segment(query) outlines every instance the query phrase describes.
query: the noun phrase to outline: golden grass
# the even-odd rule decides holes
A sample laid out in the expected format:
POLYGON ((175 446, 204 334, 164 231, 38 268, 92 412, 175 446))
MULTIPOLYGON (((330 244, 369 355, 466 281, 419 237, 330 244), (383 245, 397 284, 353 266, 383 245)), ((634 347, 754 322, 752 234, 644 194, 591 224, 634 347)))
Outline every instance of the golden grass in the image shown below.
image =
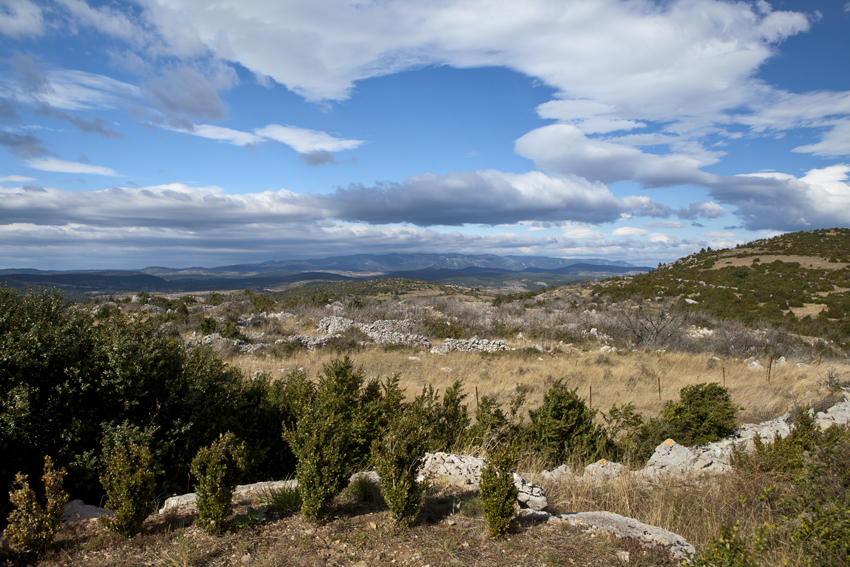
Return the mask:
MULTIPOLYGON (((768 486, 773 487, 768 493, 774 503, 794 489, 788 481, 764 473, 752 474, 735 471, 715 478, 709 482, 693 482, 669 477, 651 485, 635 480, 626 474, 612 481, 596 484, 574 480, 555 483, 530 477, 542 485, 548 496, 550 512, 557 513, 603 510, 634 518, 650 525, 657 526, 682 536, 699 550, 708 548, 713 537, 719 537, 722 525, 731 526, 740 521, 740 535, 745 536, 753 535, 764 523, 775 523, 781 518, 775 507, 760 497, 768 486)), ((780 544, 761 557, 762 565, 800 565, 800 554, 780 544)))
MULTIPOLYGON (((846 363, 806 361, 807 367, 797 368, 794 360, 772 370, 769 383, 766 371, 750 371, 742 359, 712 359, 711 355, 674 352, 650 353, 636 352, 603 354, 596 348, 586 351, 569 347, 560 353, 520 351, 525 345, 517 343, 518 351, 489 354, 455 352, 442 356, 412 349, 390 350, 374 347, 351 353, 350 358, 362 368, 367 377, 384 377, 399 374, 401 386, 411 398, 428 384, 442 392, 456 380, 462 380, 470 407, 474 413, 476 388, 479 396, 491 395, 504 402, 519 383, 529 386, 528 407, 537 407, 553 383, 560 379, 589 402, 592 387, 592 407, 606 411, 614 404, 634 403, 638 411, 645 416, 657 416, 666 400, 679 400, 679 390, 685 386, 708 382, 723 383, 723 376, 735 403, 743 407, 742 417, 746 422, 773 418, 794 407, 817 404, 831 393, 824 382, 827 372, 850 375, 850 367, 846 363), (658 392, 659 381, 661 388, 660 400, 658 392)), ((249 376, 260 370, 278 378, 300 368, 313 378, 321 371, 323 365, 343 355, 325 350, 311 351, 300 351, 290 357, 281 358, 265 354, 235 356, 228 361, 249 376)))

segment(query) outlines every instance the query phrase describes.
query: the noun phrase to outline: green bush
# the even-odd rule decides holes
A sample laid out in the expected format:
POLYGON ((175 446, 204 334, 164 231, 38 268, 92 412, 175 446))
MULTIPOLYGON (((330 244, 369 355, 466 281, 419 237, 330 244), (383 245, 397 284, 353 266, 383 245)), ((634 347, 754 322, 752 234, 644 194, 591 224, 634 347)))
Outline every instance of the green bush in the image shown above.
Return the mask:
POLYGON ((513 482, 513 472, 516 467, 518 459, 516 448, 511 445, 505 444, 492 451, 481 474, 480 489, 481 506, 488 524, 488 533, 495 538, 500 537, 508 531, 513 520, 515 503, 518 493, 518 489, 513 482))
POLYGON ((415 406, 409 408, 391 421, 387 433, 381 438, 374 441, 372 447, 373 460, 381 480, 381 491, 395 521, 402 525, 409 525, 414 522, 419 512, 423 487, 416 481, 418 466, 428 447, 430 431, 422 424, 421 415, 415 406))
POLYGON ((317 386, 312 384, 303 373, 294 373, 289 377, 290 389, 296 396, 297 401, 296 410, 297 420, 295 424, 285 424, 283 435, 297 459, 296 473, 302 498, 302 514, 308 521, 317 522, 323 519, 332 500, 345 486, 355 467, 353 427, 360 400, 360 388, 364 380, 362 370, 355 371, 352 363, 347 357, 342 361, 337 360, 325 365, 317 386))
POLYGON ((740 408, 732 403, 730 394, 727 389, 715 383, 709 383, 683 387, 680 391, 680 401, 675 403, 671 401, 666 402, 662 411, 662 419, 670 425, 670 433, 677 442, 686 446, 699 445, 720 440, 734 432, 737 426, 736 419, 740 408))
POLYGON ((538 448, 549 458, 556 462, 564 463, 571 457, 586 461, 595 460, 604 455, 608 449, 608 440, 604 430, 600 425, 594 424, 595 410, 589 409, 583 400, 577 396, 577 389, 571 390, 559 380, 551 388, 545 395, 542 404, 538 409, 529 411, 531 422, 531 435, 538 448))
POLYGON ((4 534, 11 548, 19 553, 40 555, 48 548, 61 525, 61 519, 68 496, 63 487, 64 469, 54 471, 52 460, 49 456, 44 456, 44 472, 42 477, 45 493, 45 505, 41 506, 29 485, 27 475, 18 473, 15 478, 15 488, 9 495, 10 501, 14 508, 8 517, 8 526, 5 530, 4 534))
MULTIPOLYGON (((0 485, 10 486, 18 470, 32 478, 41 474, 44 454, 49 454, 67 467, 66 490, 85 501, 98 502, 104 496, 100 480, 109 450, 102 444, 109 431, 124 425, 146 431, 144 442, 163 469, 161 491, 170 493, 185 490, 191 460, 201 447, 207 446, 225 431, 231 431, 246 442, 250 458, 252 479, 282 478, 294 472, 294 457, 279 433, 281 421, 292 420, 292 404, 282 385, 267 378, 247 381, 237 369, 227 366, 208 348, 186 349, 182 342, 159 331, 152 323, 116 316, 97 324, 89 313, 69 305, 60 294, 42 291, 23 295, 0 285, 0 440, 0 485)), ((5 517, 11 509, 8 502, 0 503, 0 516, 5 517)))
POLYGON ((217 324, 216 320, 212 318, 205 318, 201 321, 200 328, 201 333, 205 336, 212 334, 215 332, 217 324))
POLYGON ((429 385, 424 388, 414 402, 421 408, 423 424, 431 431, 431 440, 429 444, 429 451, 449 451, 461 445, 466 435, 470 422, 467 406, 463 402, 467 396, 462 391, 462 382, 458 380, 448 387, 441 400, 438 392, 429 385))
POLYGON ((232 491, 242 477, 246 466, 246 449, 244 443, 238 443, 235 436, 228 432, 207 448, 202 448, 192 461, 191 470, 197 481, 196 487, 197 498, 198 520, 202 528, 210 534, 220 533, 224 528, 231 509, 232 491))
MULTIPOLYGON (((710 547, 706 550, 695 555, 690 562, 695 567, 759 567, 761 563, 756 552, 750 548, 748 538, 743 538, 738 535, 739 525, 735 524, 731 529, 725 524, 721 529, 721 535, 717 538, 712 538, 710 547)), ((760 539, 756 538, 757 545, 760 539)))
POLYGON ((114 517, 102 516, 100 522, 114 532, 130 538, 140 532, 143 522, 154 509, 154 498, 156 490, 154 460, 148 447, 134 443, 129 443, 116 447, 106 461, 106 473, 100 478, 107 495, 106 508, 114 511, 114 517))

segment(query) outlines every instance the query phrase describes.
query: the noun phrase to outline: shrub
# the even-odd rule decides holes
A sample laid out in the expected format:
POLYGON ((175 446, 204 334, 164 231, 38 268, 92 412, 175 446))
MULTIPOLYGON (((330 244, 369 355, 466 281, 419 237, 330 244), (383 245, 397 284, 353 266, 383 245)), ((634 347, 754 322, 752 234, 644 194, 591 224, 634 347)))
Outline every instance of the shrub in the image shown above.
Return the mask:
POLYGON ((114 532, 129 538, 140 532, 144 521, 154 508, 154 498, 156 488, 154 462, 150 451, 147 447, 134 443, 129 443, 115 448, 106 463, 106 474, 101 477, 101 482, 107 494, 106 508, 114 511, 114 517, 102 516, 100 522, 114 532))
POLYGON ((297 420, 294 425, 284 424, 284 435, 297 459, 296 473, 302 498, 302 513, 307 521, 318 522, 326 516, 328 504, 344 487, 354 468, 352 429, 359 400, 359 391, 364 379, 362 370, 355 371, 352 362, 346 357, 342 362, 338 360, 324 366, 324 370, 317 386, 310 383, 304 373, 290 375, 290 389, 298 398, 296 406, 297 420))
POLYGON ((201 333, 205 336, 214 333, 216 329, 217 324, 215 319, 209 317, 202 319, 200 326, 201 333))
POLYGON ((208 447, 200 449, 191 465, 192 474, 196 477, 197 506, 201 527, 210 534, 220 533, 224 527, 231 508, 232 491, 240 480, 246 467, 246 451, 244 443, 238 443, 235 436, 228 432, 208 447))
POLYGON ((65 469, 54 471, 52 459, 45 455, 43 480, 45 492, 45 505, 41 506, 29 485, 27 475, 18 473, 15 478, 16 489, 11 492, 9 497, 14 508, 8 517, 8 526, 3 533, 13 549, 26 554, 41 554, 47 549, 61 525, 61 519, 68 495, 62 487, 65 469))
POLYGON ((683 387, 680 391, 680 401, 676 403, 668 401, 662 411, 662 419, 669 424, 672 437, 681 444, 687 446, 719 441, 736 430, 736 418, 740 408, 731 402, 731 397, 727 389, 715 383, 710 383, 683 387))
POLYGON ((427 449, 429 440, 429 430, 422 425, 421 414, 414 405, 405 411, 390 423, 389 429, 383 438, 374 440, 372 447, 372 454, 381 482, 381 491, 395 521, 402 525, 409 525, 414 522, 419 511, 423 487, 416 481, 420 461, 427 449))
POLYGON ((514 507, 518 492, 513 480, 513 471, 516 467, 518 459, 516 448, 512 445, 505 444, 492 452, 481 474, 480 489, 481 506, 488 524, 488 533, 495 538, 500 537, 506 533, 510 526, 514 516, 514 507))
POLYGON ((414 403, 420 405, 423 423, 431 430, 430 450, 450 450, 461 443, 465 436, 470 423, 467 406, 463 402, 467 396, 462 391, 462 382, 458 380, 446 390, 442 400, 432 386, 425 387, 414 403))
MULTIPOLYGON (((710 547, 692 558, 691 564, 697 567, 759 567, 760 562, 756 553, 750 549, 748 539, 739 537, 739 524, 735 524, 731 529, 726 525, 722 525, 720 538, 712 538, 710 547)), ((757 536, 756 543, 760 542, 757 536)))
POLYGON ((602 427, 593 423, 597 411, 588 408, 583 400, 577 396, 577 389, 571 390, 559 380, 551 388, 545 395, 542 404, 538 409, 529 411, 531 422, 531 435, 538 447, 549 458, 562 463, 570 457, 586 460, 595 460, 606 453, 608 442, 607 437, 602 427))

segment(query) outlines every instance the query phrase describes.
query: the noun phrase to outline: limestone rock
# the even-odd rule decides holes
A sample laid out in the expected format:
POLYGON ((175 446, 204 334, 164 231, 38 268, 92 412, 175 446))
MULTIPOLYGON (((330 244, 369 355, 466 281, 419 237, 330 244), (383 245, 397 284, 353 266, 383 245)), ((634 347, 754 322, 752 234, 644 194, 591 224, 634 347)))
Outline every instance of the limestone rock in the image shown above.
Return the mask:
POLYGON ((62 525, 77 521, 98 518, 101 516, 114 516, 114 511, 91 505, 86 505, 81 499, 72 500, 65 504, 61 520, 62 525))
POLYGON ((589 480, 597 482, 612 480, 620 476, 628 473, 627 469, 624 465, 603 459, 585 466, 584 475, 589 480))

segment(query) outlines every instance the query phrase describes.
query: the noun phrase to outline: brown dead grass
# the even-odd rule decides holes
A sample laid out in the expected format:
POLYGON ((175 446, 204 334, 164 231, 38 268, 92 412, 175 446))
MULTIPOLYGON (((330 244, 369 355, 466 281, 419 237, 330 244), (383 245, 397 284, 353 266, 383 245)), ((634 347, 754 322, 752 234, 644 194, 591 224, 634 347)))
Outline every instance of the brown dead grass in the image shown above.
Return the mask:
MULTIPOLYGON (((645 416, 656 416, 667 400, 678 400, 680 388, 690 385, 708 382, 724 383, 729 388, 734 402, 745 408, 741 418, 747 421, 757 421, 774 417, 796 407, 815 404, 830 394, 824 381, 828 372, 850 375, 850 366, 842 362, 805 361, 806 367, 798 368, 794 360, 772 369, 769 383, 766 370, 750 371, 742 359, 712 359, 711 355, 674 352, 647 353, 639 352, 603 354, 596 348, 588 351, 562 346, 563 352, 553 354, 531 350, 486 354, 453 352, 445 357, 411 349, 388 350, 373 347, 349 354, 355 364, 362 367, 367 377, 385 377, 398 374, 408 397, 415 396, 427 384, 442 392, 456 380, 463 382, 470 410, 474 413, 476 389, 479 397, 490 394, 505 403, 518 384, 529 386, 528 408, 537 407, 552 384, 559 379, 589 401, 592 387, 592 406, 606 411, 615 403, 621 405, 630 402, 645 416), (659 380, 661 387, 660 400, 658 392, 659 380)), ((301 351, 290 357, 280 358, 267 354, 236 356, 229 361, 248 375, 261 371, 278 378, 301 368, 314 378, 325 364, 342 357, 339 353, 318 350, 313 352, 301 351)), ((760 360, 766 368, 768 360, 760 360)))

